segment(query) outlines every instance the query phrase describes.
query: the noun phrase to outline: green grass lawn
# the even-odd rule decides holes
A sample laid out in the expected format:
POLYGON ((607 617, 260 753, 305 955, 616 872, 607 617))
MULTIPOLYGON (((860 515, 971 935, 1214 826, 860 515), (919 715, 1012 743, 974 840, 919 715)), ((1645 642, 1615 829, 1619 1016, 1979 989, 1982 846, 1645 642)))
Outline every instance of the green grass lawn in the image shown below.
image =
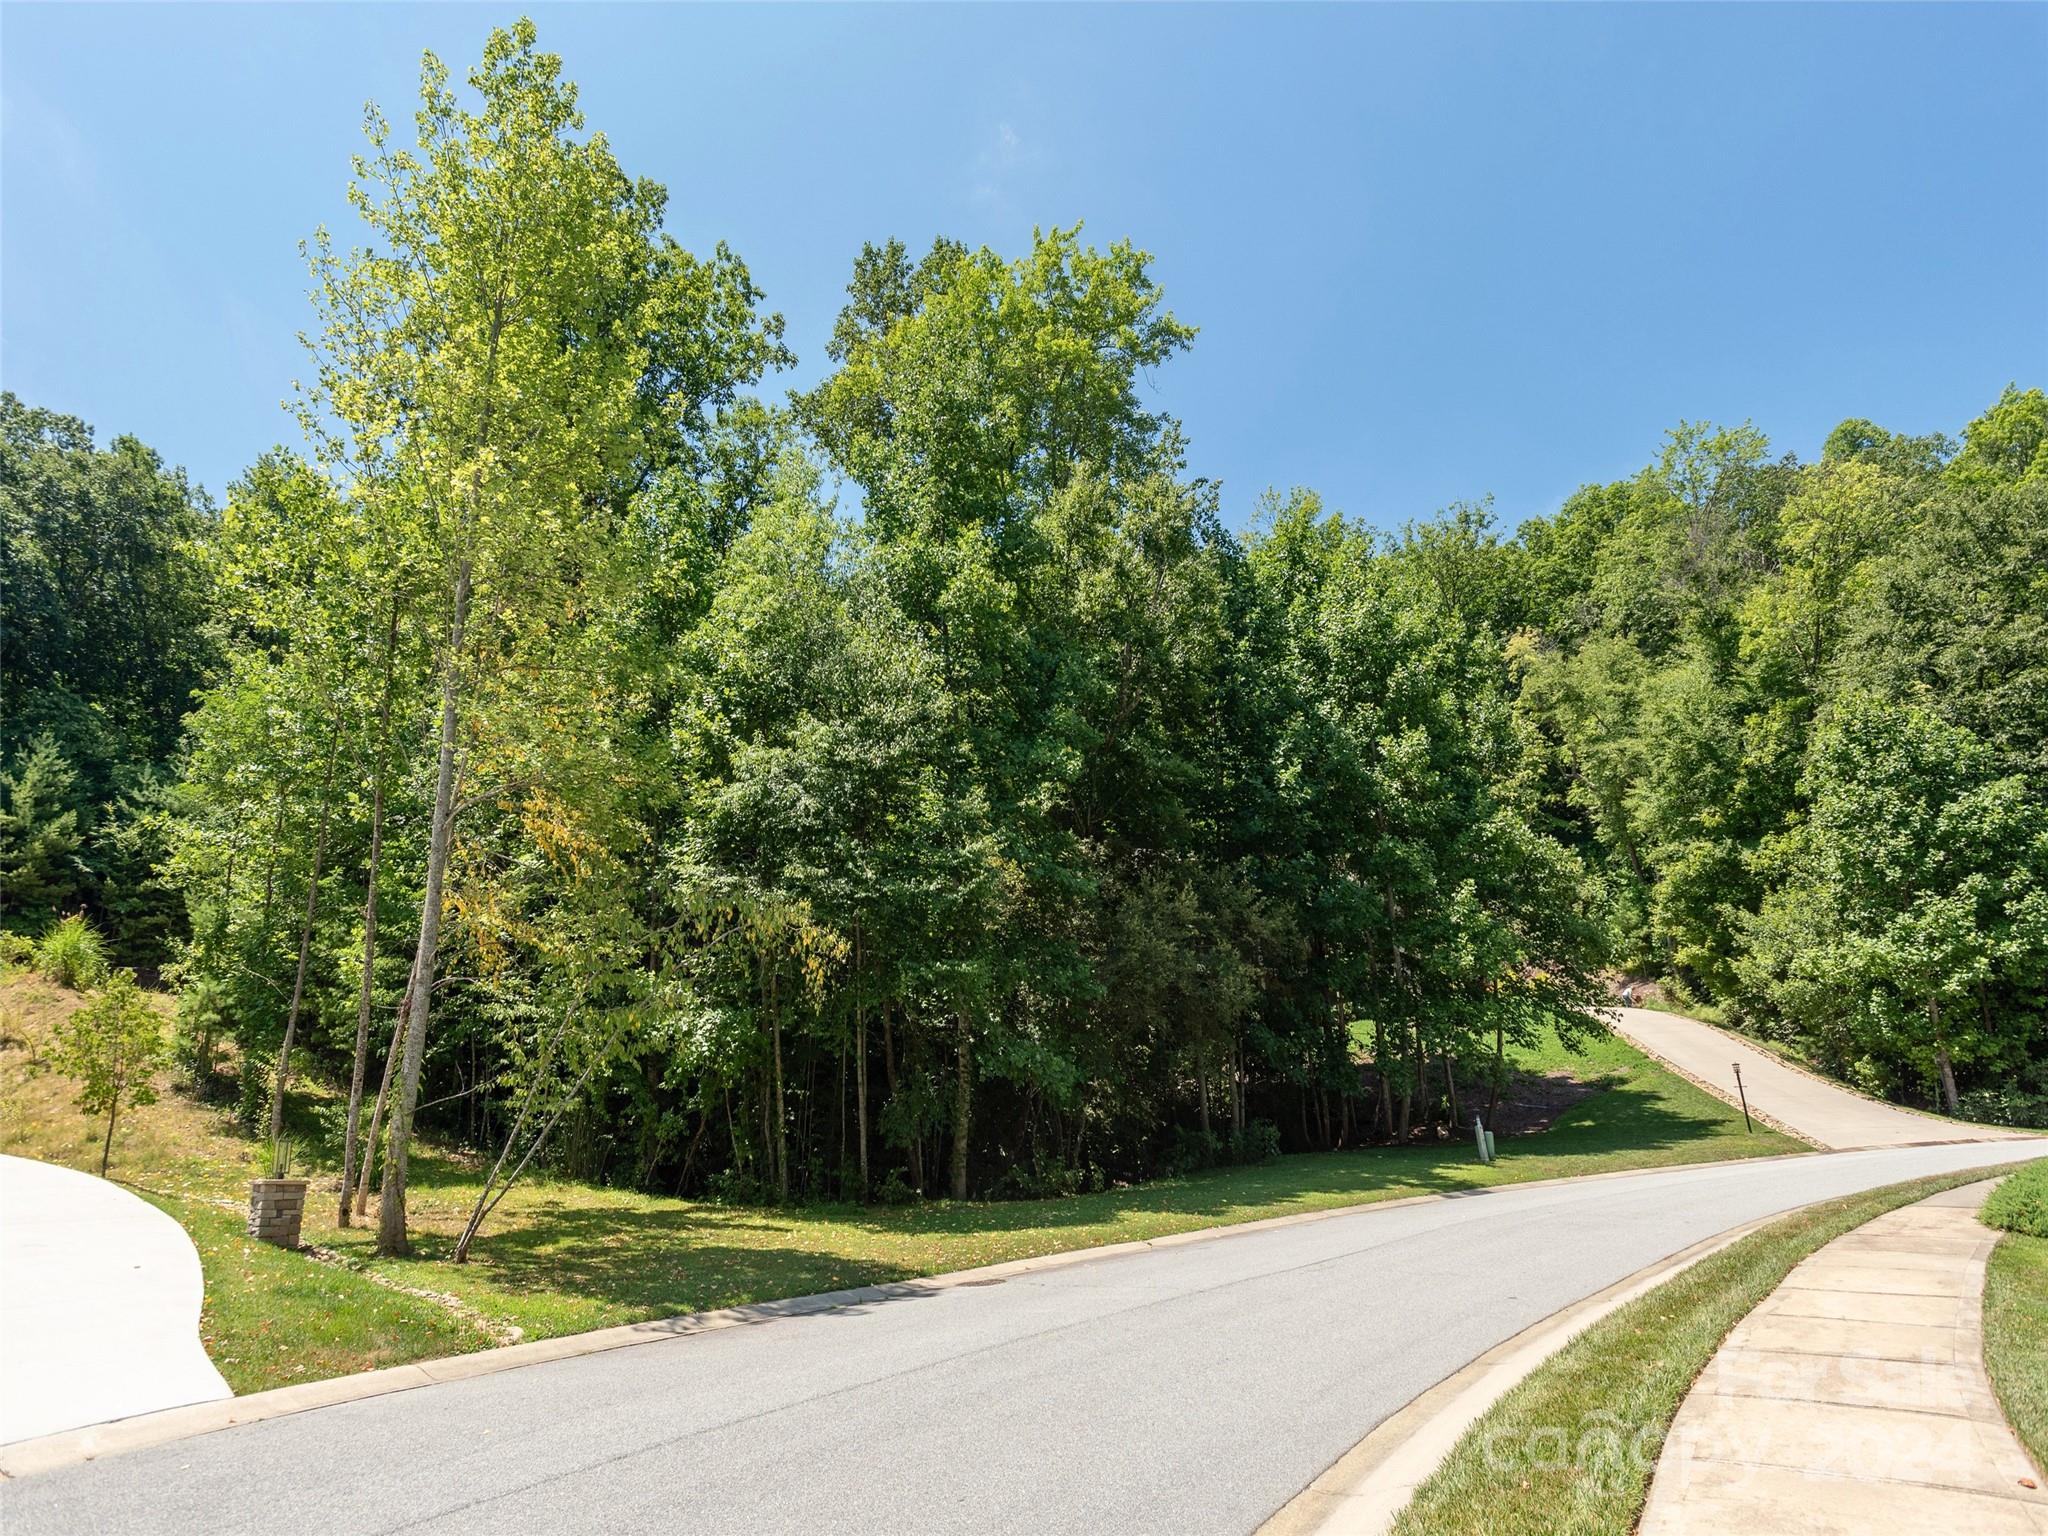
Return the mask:
POLYGON ((201 1321, 201 1341, 233 1391, 239 1394, 486 1347, 496 1341, 482 1327, 435 1302, 393 1291, 343 1267, 316 1261, 246 1237, 243 1214, 190 1200, 158 1196, 152 1201, 184 1225, 199 1253, 206 1278, 206 1298, 201 1321))
POLYGON ((1987 1368, 2008 1419, 2039 1470, 2048 1470, 2048 1160, 2030 1163, 1999 1186, 1981 1212, 1986 1225, 2005 1231, 1988 1266, 1983 1317, 1987 1368))
POLYGON ((1608 1036, 1575 1057, 1552 1040, 1520 1063, 1535 1071, 1566 1069, 1604 1086, 1542 1133, 1502 1141, 1494 1165, 1479 1165, 1468 1143, 1290 1156, 1271 1163, 1055 1200, 993 1203, 936 1201, 904 1208, 818 1206, 792 1210, 727 1207, 561 1183, 538 1183, 515 1190, 462 1268, 442 1263, 476 1189, 471 1171, 442 1159, 426 1162, 409 1204, 420 1238, 420 1256, 406 1261, 368 1260, 369 1233, 321 1234, 379 1271, 401 1278, 429 1270, 418 1283, 454 1292, 482 1312, 540 1336, 743 1302, 939 1273, 1002 1261, 1345 1205, 1589 1173, 1804 1150, 1803 1144, 1763 1128, 1745 1134, 1740 1113, 1608 1036))
POLYGON ((2010 1232, 1998 1242, 1987 1271, 1983 1318, 1987 1367, 2007 1418, 2040 1471, 2048 1472, 2048 1238, 2010 1232))
MULTIPOLYGON (((1663 1438, 1685 1395, 1730 1330, 1771 1293, 1798 1262, 1835 1238, 1885 1212, 1952 1187, 1981 1180, 1998 1170, 1974 1169, 1904 1183, 1805 1208, 1753 1233, 1602 1319, 1510 1391, 1472 1426, 1398 1519, 1392 1536, 1626 1536, 1636 1525, 1663 1438)), ((2036 1290, 2031 1313, 2015 1312, 2012 1338, 2034 1357, 2026 1368, 2030 1391, 2040 1394, 2045 1381, 2039 1346, 2048 1312, 2048 1293, 2036 1290)))
MULTIPOLYGON (((1014 1259, 1319 1209, 1549 1178, 1806 1150, 1803 1144, 1762 1127, 1746 1134, 1740 1113, 1609 1036, 1574 1055, 1553 1040, 1517 1059, 1530 1072, 1568 1071, 1597 1088, 1541 1133, 1501 1139, 1496 1164, 1479 1165, 1468 1142, 1309 1155, 1059 1200, 1005 1203, 938 1201, 898 1208, 843 1205, 782 1209, 724 1206, 562 1182, 522 1183, 499 1208, 463 1267, 445 1261, 481 1178, 474 1160, 428 1146, 415 1155, 409 1208, 419 1252, 404 1261, 371 1256, 372 1232, 334 1226, 334 1166, 314 1127, 315 1084, 293 1103, 311 1180, 305 1239, 341 1255, 353 1270, 243 1240, 238 1217, 256 1155, 225 1112, 175 1092, 129 1118, 116 1143, 112 1174, 158 1200, 192 1230, 207 1274, 207 1346, 239 1391, 483 1346, 493 1337, 543 1337, 678 1313, 932 1274, 1014 1259), (392 1289, 438 1293, 452 1306, 392 1289)), ((91 1168, 99 1142, 93 1124, 71 1110, 61 1080, 24 1075, 21 1060, 53 1012, 75 1002, 47 985, 17 979, 0 986, 0 1150, 91 1168)))

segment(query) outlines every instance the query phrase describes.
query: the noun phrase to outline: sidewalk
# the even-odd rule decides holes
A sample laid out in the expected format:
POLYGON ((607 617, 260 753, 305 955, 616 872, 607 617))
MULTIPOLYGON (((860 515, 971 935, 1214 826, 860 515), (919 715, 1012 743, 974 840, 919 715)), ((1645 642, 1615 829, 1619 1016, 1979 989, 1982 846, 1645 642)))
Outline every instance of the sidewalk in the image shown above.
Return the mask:
POLYGON ((1638 1536, 1757 1536, 1768 1531, 1818 1536, 1913 1536, 1933 1530, 1987 1536, 2048 1536, 2048 1492, 2027 1485, 2042 1479, 2005 1423, 1982 1364, 1981 1307, 1986 1261, 1996 1239, 1974 1216, 1995 1180, 1945 1192, 1875 1219, 1811 1255, 1727 1338, 1681 1406, 1658 1462, 1638 1536))
POLYGON ((0 1155, 0 1444, 183 1404, 226 1398, 231 1393, 197 1339, 204 1282, 197 1253, 177 1221, 120 1186, 71 1169, 0 1155))

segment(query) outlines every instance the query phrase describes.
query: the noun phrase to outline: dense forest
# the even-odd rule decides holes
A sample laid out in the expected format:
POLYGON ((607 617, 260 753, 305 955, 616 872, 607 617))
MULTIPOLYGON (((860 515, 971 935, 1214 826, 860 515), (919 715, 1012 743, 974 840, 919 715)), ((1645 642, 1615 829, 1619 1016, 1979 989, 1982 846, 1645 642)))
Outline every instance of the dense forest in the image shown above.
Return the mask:
POLYGON ((142 445, 8 398, 0 406, 0 921, 27 937, 81 910, 114 955, 175 989, 186 1069, 274 1134, 292 1071, 343 1087, 344 1194, 380 1183, 383 1246, 404 1248, 407 1154, 416 1126, 520 1168, 742 1201, 1040 1195, 1290 1150, 1440 1135, 1490 1111, 1510 1044, 1593 1029, 1616 976, 1651 977, 1873 1092, 1974 1117, 2048 1123, 2048 395, 2010 386, 1954 440, 1844 421, 1812 464, 1776 454, 1754 428, 1681 424, 1632 479, 1589 486, 1509 536, 1469 505, 1381 533, 1301 490, 1267 496, 1247 533, 1228 528, 1175 418, 1148 403, 1197 333, 1169 309, 1144 252, 1053 228, 1020 254, 886 242, 858 253, 821 383, 788 393, 784 329, 734 252, 689 253, 663 233, 664 191, 627 176, 527 24, 493 36, 465 91, 430 57, 412 136, 373 116, 349 193, 363 243, 309 242, 315 308, 296 448, 263 452, 216 505, 142 445))

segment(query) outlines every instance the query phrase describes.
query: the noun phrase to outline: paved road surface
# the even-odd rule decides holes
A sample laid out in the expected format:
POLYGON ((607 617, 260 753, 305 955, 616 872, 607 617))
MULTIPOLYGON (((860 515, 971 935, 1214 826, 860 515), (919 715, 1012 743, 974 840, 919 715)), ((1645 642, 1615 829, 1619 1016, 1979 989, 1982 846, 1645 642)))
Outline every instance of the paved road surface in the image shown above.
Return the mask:
POLYGON ((290 1532, 741 1532, 1246 1532, 1256 1527, 1378 1421, 1481 1352, 1555 1310, 1707 1235, 1802 1202, 1929 1173, 2048 1153, 2048 1141, 1816 1155, 1487 1192, 1076 1264, 1016 1278, 566 1360, 323 1409, 34 1476, 0 1487, 0 1520, 9 1536, 157 1531, 290 1532))
POLYGON ((1790 1066, 1741 1037, 1683 1016, 1637 1008, 1612 1009, 1616 1031, 1646 1052, 1679 1068, 1733 1103, 1738 1098, 1732 1065, 1739 1061, 1749 1105, 1823 1147, 1836 1149, 1911 1145, 1962 1138, 1990 1140, 2017 1137, 2025 1134, 1978 1127, 1891 1106, 1853 1093, 1790 1066))
POLYGON ((0 1155, 0 1444, 154 1410, 230 1396, 229 1389, 198 1341, 203 1282, 199 1257, 178 1222, 120 1186, 72 1169, 0 1155))

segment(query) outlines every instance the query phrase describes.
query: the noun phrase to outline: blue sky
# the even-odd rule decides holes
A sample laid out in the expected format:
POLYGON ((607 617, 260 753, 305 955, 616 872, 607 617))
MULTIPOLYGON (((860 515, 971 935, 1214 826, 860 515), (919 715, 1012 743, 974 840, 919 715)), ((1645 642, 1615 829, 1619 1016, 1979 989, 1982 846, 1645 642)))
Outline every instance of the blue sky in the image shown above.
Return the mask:
MULTIPOLYGON (((2009 380, 2048 385, 2048 4, 2001 6, 712 7, 596 6, 531 10, 627 169, 671 188, 671 231, 694 249, 727 239, 786 318, 801 365, 776 388, 813 379, 861 241, 948 235, 1014 254, 1037 224, 1084 222, 1093 240, 1128 236, 1152 253, 1174 309, 1202 335, 1149 385, 1191 432, 1194 471, 1222 479, 1227 516, 1243 524, 1264 487, 1302 484, 1385 526, 1490 493, 1504 522, 1551 509, 1579 483, 1631 472, 1679 419, 1754 420, 1780 448, 1811 455, 1834 422, 1858 414, 1907 431, 1956 430, 2009 380)), ((424 47, 466 69, 487 27, 517 13, 497 6, 8 5, 0 23, 0 382, 28 399, 143 438, 215 490, 293 428, 278 406, 303 363, 294 337, 309 315, 296 243, 321 222, 348 231, 343 189, 366 98, 405 118, 424 47)))

